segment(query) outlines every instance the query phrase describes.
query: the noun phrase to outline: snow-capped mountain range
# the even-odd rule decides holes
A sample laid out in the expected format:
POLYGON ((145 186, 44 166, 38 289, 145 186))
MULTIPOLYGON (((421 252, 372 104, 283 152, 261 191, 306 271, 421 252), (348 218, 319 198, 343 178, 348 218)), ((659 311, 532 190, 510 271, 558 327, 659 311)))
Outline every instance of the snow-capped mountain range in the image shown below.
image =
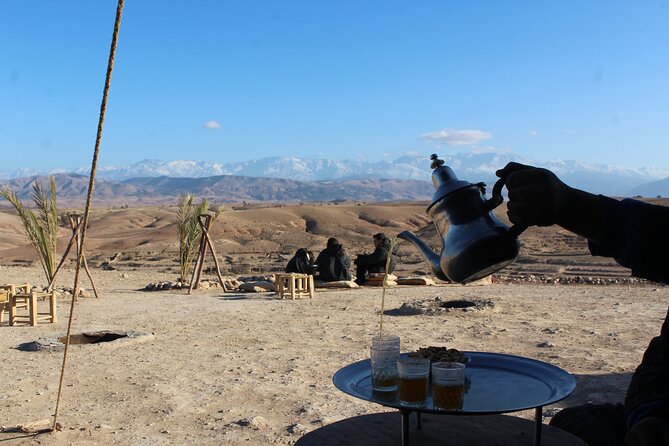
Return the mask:
MULTIPOLYGON (((242 162, 224 163, 183 160, 174 161, 148 160, 125 166, 98 166, 97 178, 114 181, 122 181, 132 178, 158 177, 197 178, 225 175, 290 179, 300 181, 339 181, 355 179, 397 179, 430 181, 431 172, 429 154, 418 156, 404 156, 394 160, 366 161, 298 158, 292 157, 270 157, 242 162)), ((496 179, 494 172, 512 161, 548 168, 557 174, 562 180, 571 185, 591 192, 619 196, 633 196, 638 190, 643 190, 643 196, 669 196, 669 170, 650 168, 635 169, 601 164, 588 164, 575 161, 556 160, 543 162, 509 154, 487 153, 476 154, 462 153, 440 156, 459 178, 472 182, 483 181, 491 185, 496 179), (656 187, 646 187, 650 182, 656 187)), ((67 173, 88 174, 88 166, 73 170, 57 169, 49 171, 39 171, 26 168, 10 172, 0 171, 0 178, 7 180, 34 176, 67 173)))

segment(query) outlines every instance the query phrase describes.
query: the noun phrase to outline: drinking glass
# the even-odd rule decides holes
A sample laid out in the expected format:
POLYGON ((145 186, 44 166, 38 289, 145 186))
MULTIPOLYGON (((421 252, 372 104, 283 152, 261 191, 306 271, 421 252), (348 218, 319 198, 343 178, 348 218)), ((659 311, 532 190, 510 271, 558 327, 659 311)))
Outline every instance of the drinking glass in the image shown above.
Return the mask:
POLYGON ((400 355, 399 345, 383 344, 373 344, 370 349, 372 388, 377 391, 393 391, 397 390, 397 385, 398 375, 396 362, 400 355))
POLYGON ((401 405, 411 407, 421 407, 425 405, 427 396, 430 367, 430 360, 426 358, 416 358, 406 357, 397 360, 397 366, 399 381, 399 400, 401 405))
POLYGON ((372 338, 372 346, 389 346, 396 347, 399 351, 400 347, 400 337, 397 335, 392 335, 386 334, 384 335, 377 335, 372 338))
POLYGON ((435 408, 447 410, 456 410, 462 408, 464 396, 465 374, 465 364, 454 362, 437 362, 432 364, 432 378, 433 404, 435 408))

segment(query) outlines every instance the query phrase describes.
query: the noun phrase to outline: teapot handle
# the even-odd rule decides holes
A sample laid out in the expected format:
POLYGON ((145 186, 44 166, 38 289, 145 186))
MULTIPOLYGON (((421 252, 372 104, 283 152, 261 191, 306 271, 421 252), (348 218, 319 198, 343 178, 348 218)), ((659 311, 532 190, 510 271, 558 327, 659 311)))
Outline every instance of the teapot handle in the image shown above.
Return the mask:
MULTIPOLYGON (((485 204, 488 210, 490 211, 502 204, 504 200, 501 192, 506 180, 506 175, 497 180, 492 190, 492 195, 490 199, 486 200, 485 204)), ((509 232, 512 236, 517 237, 529 227, 526 225, 516 224, 509 227, 509 232)))

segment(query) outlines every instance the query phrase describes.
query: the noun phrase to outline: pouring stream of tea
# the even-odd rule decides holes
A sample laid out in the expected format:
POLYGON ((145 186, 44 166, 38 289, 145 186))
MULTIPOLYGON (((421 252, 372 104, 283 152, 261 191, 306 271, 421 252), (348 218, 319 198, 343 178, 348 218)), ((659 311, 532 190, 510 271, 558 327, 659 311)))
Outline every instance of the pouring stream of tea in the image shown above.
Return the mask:
POLYGON ((385 276, 383 282, 382 291, 381 312, 380 316, 379 333, 379 338, 382 339, 383 321, 384 309, 385 301, 385 297, 387 285, 390 263, 393 253, 394 248, 397 242, 397 237, 390 237, 390 246, 387 257, 385 267, 385 276))

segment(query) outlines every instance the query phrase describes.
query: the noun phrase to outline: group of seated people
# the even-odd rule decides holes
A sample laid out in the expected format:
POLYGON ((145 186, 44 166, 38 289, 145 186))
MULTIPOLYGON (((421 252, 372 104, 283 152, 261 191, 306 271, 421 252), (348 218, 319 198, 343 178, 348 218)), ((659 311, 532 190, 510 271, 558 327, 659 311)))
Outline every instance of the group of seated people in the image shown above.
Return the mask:
MULTIPOLYGON (((320 252, 316 258, 312 252, 301 247, 290 260, 286 268, 286 273, 302 273, 317 275, 317 279, 324 282, 345 281, 353 280, 349 270, 351 266, 351 261, 341 243, 335 238, 329 238, 325 249, 320 252)), ((383 233, 378 233, 373 236, 375 250, 370 254, 359 254, 353 262, 356 266, 355 282, 360 286, 366 282, 368 273, 385 273, 389 253, 391 249, 391 240, 383 233)), ((391 273, 395 270, 397 258, 395 254, 391 253, 387 272, 391 273)))

